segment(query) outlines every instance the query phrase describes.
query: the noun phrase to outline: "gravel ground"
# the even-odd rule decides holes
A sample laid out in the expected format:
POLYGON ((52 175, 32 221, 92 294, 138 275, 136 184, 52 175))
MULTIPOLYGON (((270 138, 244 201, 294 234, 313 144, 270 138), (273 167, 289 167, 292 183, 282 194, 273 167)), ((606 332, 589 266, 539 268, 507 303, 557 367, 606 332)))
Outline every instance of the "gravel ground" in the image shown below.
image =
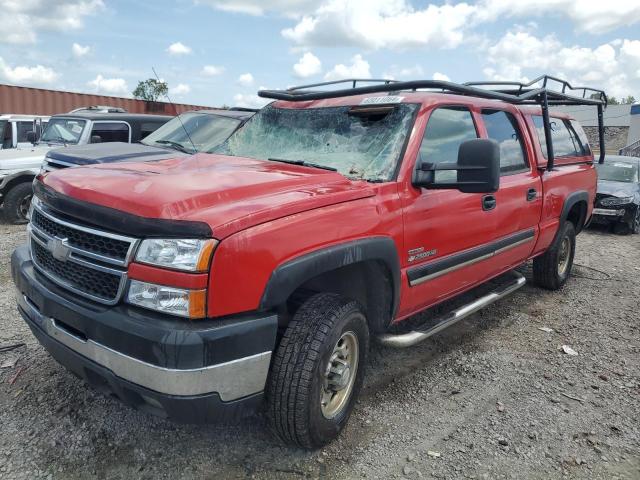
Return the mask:
POLYGON ((561 292, 547 292, 529 286, 436 337, 408 350, 393 350, 374 345, 364 390, 346 430, 338 440, 321 451, 309 452, 281 446, 270 436, 261 417, 252 417, 235 426, 180 426, 133 410, 92 390, 55 363, 34 339, 16 311, 8 263, 12 249, 25 240, 24 227, 0 225, 0 346, 22 342, 27 346, 0 355, 0 477, 16 479, 255 478, 478 478, 561 478, 640 479, 640 471, 640 263, 640 238, 589 231, 579 236, 575 275, 561 292), (559 348, 569 344, 579 355, 568 355, 559 348))

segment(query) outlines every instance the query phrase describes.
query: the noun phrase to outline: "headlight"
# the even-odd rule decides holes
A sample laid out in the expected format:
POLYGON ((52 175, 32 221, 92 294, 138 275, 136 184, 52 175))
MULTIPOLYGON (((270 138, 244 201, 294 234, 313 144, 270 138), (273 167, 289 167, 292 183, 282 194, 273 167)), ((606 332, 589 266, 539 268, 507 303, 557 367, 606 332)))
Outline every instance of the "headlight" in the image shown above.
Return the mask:
POLYGON ((142 307, 173 315, 194 319, 204 318, 206 315, 206 290, 191 290, 165 286, 135 280, 131 280, 127 297, 128 303, 142 307))
POLYGON ((194 272, 204 272, 208 271, 210 259, 217 242, 216 240, 190 239, 147 239, 142 241, 136 255, 136 261, 161 267, 194 272))
POLYGON ((607 206, 622 205, 630 203, 633 201, 633 197, 629 196, 631 197, 612 197, 606 198, 600 201, 601 206, 607 206))

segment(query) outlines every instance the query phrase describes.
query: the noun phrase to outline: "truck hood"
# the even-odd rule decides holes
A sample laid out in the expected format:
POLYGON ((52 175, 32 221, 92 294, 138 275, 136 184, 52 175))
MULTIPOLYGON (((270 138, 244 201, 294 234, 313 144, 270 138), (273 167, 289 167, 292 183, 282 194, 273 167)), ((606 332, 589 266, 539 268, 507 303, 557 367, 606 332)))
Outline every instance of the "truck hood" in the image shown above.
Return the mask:
POLYGON ((81 145, 51 150, 48 155, 51 160, 58 161, 73 165, 89 165, 101 163, 105 163, 129 161, 145 161, 167 159, 187 155, 173 150, 145 145, 140 143, 134 144, 119 142, 112 142, 110 143, 81 145))
POLYGON ((312 209, 372 196, 376 193, 370 183, 362 181, 351 181, 338 173, 314 168, 246 158, 206 154, 197 154, 192 156, 152 162, 106 164, 55 171, 44 175, 41 179, 44 185, 70 197, 144 217, 206 222, 211 228, 215 238, 221 239, 238 231, 266 222, 312 209))
POLYGON ((46 146, 36 146, 29 148, 0 150, 0 170, 15 170, 40 168, 46 154, 50 149, 52 147, 46 146))
POLYGON ((623 182, 604 180, 599 180, 598 183, 597 193, 602 194, 611 195, 617 197, 624 197, 635 196, 639 189, 638 185, 635 183, 627 182, 623 182))

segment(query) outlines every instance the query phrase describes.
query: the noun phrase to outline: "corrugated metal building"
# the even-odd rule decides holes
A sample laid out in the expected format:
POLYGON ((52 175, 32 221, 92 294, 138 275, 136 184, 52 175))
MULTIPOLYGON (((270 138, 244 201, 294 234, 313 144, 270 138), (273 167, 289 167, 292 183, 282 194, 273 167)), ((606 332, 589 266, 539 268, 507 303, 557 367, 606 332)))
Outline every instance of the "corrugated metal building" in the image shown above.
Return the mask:
POLYGON ((50 115, 69 112, 77 108, 87 107, 97 105, 123 108, 131 113, 141 113, 171 115, 175 115, 185 111, 203 109, 212 107, 183 104, 172 104, 164 102, 149 102, 128 98, 78 93, 36 88, 15 86, 0 84, 0 114, 17 114, 50 115))

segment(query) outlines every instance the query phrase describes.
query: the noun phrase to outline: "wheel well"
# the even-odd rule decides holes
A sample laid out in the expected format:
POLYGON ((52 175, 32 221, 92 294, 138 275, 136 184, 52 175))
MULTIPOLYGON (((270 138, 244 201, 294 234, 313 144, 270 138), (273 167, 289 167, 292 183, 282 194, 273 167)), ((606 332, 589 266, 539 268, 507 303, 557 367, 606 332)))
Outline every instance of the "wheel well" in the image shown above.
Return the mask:
POLYGON ((3 196, 6 196, 9 191, 17 185, 23 183, 28 183, 32 182, 35 177, 33 174, 29 175, 21 175, 13 178, 7 182, 7 184, 3 187, 2 192, 3 196))
POLYGON ((572 223, 574 226, 576 233, 579 233, 583 228, 586 221, 587 210, 587 203, 584 201, 577 201, 570 209, 567 215, 566 220, 572 223))
POLYGON ((336 293, 358 301, 364 309, 370 329, 374 332, 380 332, 385 331, 392 319, 394 288, 392 274, 382 261, 370 260, 352 264, 323 273, 307 281, 296 289, 287 300, 285 323, 309 297, 317 293, 324 292, 336 293))

